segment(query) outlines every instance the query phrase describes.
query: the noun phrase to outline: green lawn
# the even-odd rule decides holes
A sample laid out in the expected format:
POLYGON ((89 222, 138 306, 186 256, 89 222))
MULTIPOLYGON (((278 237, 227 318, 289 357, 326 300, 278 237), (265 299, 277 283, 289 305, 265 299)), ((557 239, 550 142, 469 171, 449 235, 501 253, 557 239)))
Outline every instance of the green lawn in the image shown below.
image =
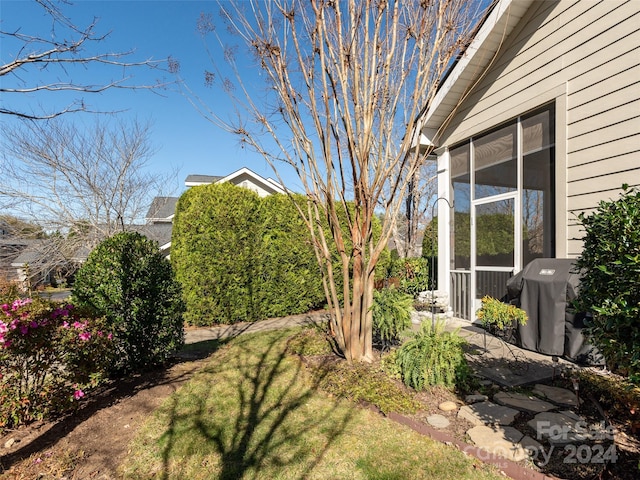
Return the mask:
POLYGON ((381 416, 347 401, 333 398, 320 391, 301 361, 285 353, 287 341, 293 330, 252 334, 236 338, 213 353, 206 367, 165 402, 139 432, 121 471, 125 478, 201 479, 462 479, 503 478, 481 463, 465 456, 457 450, 424 437, 381 416))

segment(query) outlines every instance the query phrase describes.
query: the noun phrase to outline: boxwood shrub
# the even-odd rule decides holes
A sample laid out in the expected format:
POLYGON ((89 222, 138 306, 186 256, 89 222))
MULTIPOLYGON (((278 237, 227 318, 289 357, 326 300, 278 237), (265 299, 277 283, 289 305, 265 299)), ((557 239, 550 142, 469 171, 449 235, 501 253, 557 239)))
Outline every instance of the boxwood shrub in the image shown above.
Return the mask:
POLYGON ((98 316, 104 316, 113 332, 117 354, 113 370, 119 373, 144 370, 164 362, 172 353, 183 345, 184 340, 183 317, 184 306, 181 296, 180 284, 176 281, 170 262, 161 255, 157 244, 139 233, 122 232, 104 241, 93 250, 85 263, 76 274, 72 295, 75 304, 89 309, 98 316))

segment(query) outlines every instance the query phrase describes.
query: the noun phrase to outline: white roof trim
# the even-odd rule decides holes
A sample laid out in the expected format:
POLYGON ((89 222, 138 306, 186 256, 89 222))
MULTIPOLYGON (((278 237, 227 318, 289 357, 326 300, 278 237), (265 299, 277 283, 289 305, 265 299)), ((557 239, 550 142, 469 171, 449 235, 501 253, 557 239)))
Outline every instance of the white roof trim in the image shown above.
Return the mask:
POLYGON ((279 183, 272 179, 266 179, 247 168, 244 167, 234 172, 219 180, 215 183, 220 183, 229 182, 233 179, 243 174, 247 175, 258 182, 258 184, 262 184, 280 193, 285 193, 284 188, 279 183))
POLYGON ((420 143, 424 145, 437 145, 441 127, 447 120, 467 91, 484 73, 504 41, 517 25, 527 11, 534 0, 499 0, 462 56, 454 66, 421 120, 422 125, 420 143))

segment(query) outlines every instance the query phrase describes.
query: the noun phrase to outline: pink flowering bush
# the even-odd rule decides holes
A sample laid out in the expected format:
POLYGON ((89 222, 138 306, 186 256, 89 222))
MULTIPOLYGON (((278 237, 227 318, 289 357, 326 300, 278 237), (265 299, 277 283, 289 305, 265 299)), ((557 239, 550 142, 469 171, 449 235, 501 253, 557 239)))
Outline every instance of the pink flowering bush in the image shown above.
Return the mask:
POLYGON ((87 316, 71 305, 62 305, 45 299, 16 299, 0 305, 0 430, 63 412, 84 396, 85 392, 96 386, 103 380, 113 358, 112 333, 106 330, 104 319, 87 316))

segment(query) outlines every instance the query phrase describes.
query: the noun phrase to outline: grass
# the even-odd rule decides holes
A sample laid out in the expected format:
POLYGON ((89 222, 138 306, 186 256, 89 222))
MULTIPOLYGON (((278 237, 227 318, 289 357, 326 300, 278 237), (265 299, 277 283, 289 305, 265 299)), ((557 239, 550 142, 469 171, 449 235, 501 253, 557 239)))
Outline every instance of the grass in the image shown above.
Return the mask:
POLYGON ((352 402, 324 393, 319 389, 323 375, 312 375, 298 357, 288 354, 288 342, 295 332, 288 330, 241 336, 222 346, 212 354, 206 367, 166 401, 139 431, 120 472, 124 478, 147 479, 155 478, 170 479, 417 479, 425 478, 452 479, 502 478, 488 467, 464 455, 457 450, 424 437, 369 410, 360 408, 352 402))

